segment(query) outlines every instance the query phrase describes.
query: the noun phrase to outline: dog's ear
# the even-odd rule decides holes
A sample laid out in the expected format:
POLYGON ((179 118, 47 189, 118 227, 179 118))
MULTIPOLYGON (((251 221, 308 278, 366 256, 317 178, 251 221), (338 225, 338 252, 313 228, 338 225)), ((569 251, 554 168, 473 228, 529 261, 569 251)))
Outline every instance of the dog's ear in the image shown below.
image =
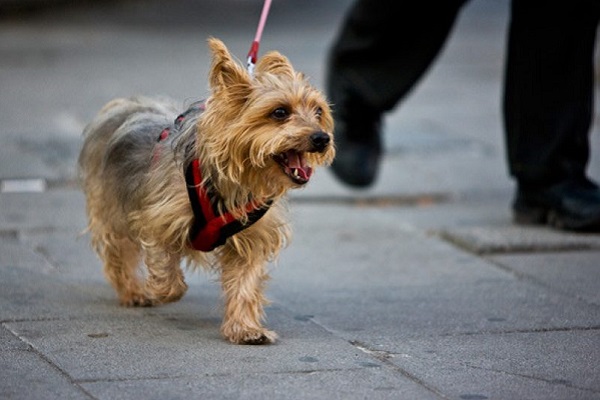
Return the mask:
POLYGON ((212 64, 209 76, 210 89, 218 91, 223 89, 239 87, 240 85, 247 86, 250 82, 250 77, 247 71, 241 67, 239 63, 235 61, 222 41, 215 38, 209 38, 208 43, 213 55, 212 64))
POLYGON ((256 68, 257 72, 264 73, 270 73, 289 76, 293 77, 295 73, 293 68, 288 58, 276 51, 272 51, 265 54, 259 61, 256 68))

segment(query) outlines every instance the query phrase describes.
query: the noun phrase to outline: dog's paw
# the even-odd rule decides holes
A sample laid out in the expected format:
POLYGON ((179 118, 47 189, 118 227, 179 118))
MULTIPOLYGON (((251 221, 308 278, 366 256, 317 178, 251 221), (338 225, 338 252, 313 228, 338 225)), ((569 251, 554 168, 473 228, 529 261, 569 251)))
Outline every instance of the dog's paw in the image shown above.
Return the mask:
POLYGON ((266 331, 253 333, 249 334, 243 338, 240 344, 251 345, 258 345, 271 344, 276 342, 277 336, 275 332, 271 331, 265 330, 266 331))
POLYGON ((133 295, 123 296, 120 299, 120 305, 127 307, 151 307, 157 304, 156 301, 142 294, 131 294, 133 295))
POLYGON ((234 333, 228 334, 224 330, 223 335, 231 342, 236 344, 253 345, 262 345, 275 343, 278 337, 274 331, 270 331, 265 329, 250 329, 246 330, 238 330, 234 333))

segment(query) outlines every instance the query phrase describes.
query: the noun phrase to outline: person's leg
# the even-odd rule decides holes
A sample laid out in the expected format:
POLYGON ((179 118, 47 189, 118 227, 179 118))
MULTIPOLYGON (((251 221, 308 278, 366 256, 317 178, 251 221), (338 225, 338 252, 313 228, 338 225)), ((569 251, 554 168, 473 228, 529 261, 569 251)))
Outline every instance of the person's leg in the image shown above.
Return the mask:
POLYGON ((547 222, 565 229, 589 229, 589 225, 600 224, 600 192, 586 177, 585 171, 589 157, 589 131, 592 119, 594 80, 594 49, 600 6, 595 0, 549 1, 513 0, 509 30, 504 99, 504 115, 509 172, 517 180, 518 192, 514 208, 517 222, 547 222), (577 204, 579 212, 566 203, 577 204))
POLYGON ((444 1, 434 6, 421 2, 399 2, 395 0, 358 0, 350 9, 330 52, 327 68, 327 93, 332 104, 336 121, 336 136, 338 153, 332 169, 342 181, 355 186, 366 186, 372 183, 376 175, 381 147, 379 132, 381 115, 395 106, 402 97, 406 95, 428 68, 442 47, 451 29, 457 14, 464 0, 444 1))

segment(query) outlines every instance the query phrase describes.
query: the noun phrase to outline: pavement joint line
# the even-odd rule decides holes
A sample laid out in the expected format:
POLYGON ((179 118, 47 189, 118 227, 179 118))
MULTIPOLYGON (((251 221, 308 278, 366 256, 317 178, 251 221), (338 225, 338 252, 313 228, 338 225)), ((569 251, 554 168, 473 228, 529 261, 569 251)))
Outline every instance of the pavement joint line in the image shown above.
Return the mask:
POLYGON ((55 260, 51 255, 49 250, 45 247, 41 245, 37 245, 32 248, 34 253, 39 255, 52 269, 57 271, 61 270, 60 263, 55 260))
POLYGON ((578 243, 556 244, 549 246, 536 245, 534 244, 527 246, 486 246, 489 248, 478 249, 476 245, 472 245, 469 240, 456 236, 446 230, 434 230, 431 232, 441 239, 457 248, 478 256, 506 255, 509 254, 544 254, 560 252, 591 251, 598 250, 598 247, 588 243, 578 243))
POLYGON ((19 239, 19 230, 15 229, 0 229, 0 239, 10 240, 14 241, 18 241, 19 239))
POLYGON ((572 297, 589 305, 594 306, 599 306, 600 304, 597 303, 577 294, 574 295, 568 292, 554 286, 552 286, 538 279, 533 276, 520 271, 516 270, 505 264, 495 259, 484 256, 482 258, 492 265, 503 271, 508 273, 520 280, 527 281, 536 285, 542 288, 561 295, 568 297, 572 297))
POLYGON ((592 393, 600 393, 600 391, 589 388, 573 385, 570 381, 559 379, 549 379, 537 376, 525 374, 511 372, 499 369, 489 368, 474 365, 468 362, 460 363, 460 364, 468 368, 491 372, 504 374, 517 377, 539 381, 555 385, 561 385, 566 387, 584 391, 592 393))
MULTIPOLYGON (((529 379, 541 381, 551 384, 558 384, 566 387, 593 393, 600 393, 600 391, 571 384, 569 381, 556 379, 548 379, 532 375, 515 373, 499 369, 481 367, 468 362, 457 362, 457 364, 468 368, 498 373, 529 379)), ((363 343, 356 341, 349 342, 360 350, 368 354, 373 356, 381 362, 386 362, 380 358, 388 360, 398 354, 380 350, 374 350, 370 349, 363 343)), ((419 380, 417 383, 422 384, 419 380)), ((399 367, 394 364, 398 369, 400 367, 399 367)), ((596 328, 600 329, 600 326, 596 328)))
POLYGON ((8 331, 17 339, 28 346, 28 351, 34 354, 46 363, 53 369, 66 379, 70 384, 85 395, 91 399, 97 399, 75 381, 66 371, 61 368, 51 360, 44 354, 38 350, 35 346, 24 338, 18 335, 18 333, 12 330, 7 324, 3 322, 2 326, 8 331))
POLYGON ((70 177, 72 178, 50 179, 47 180, 47 190, 70 189, 78 189, 80 188, 78 179, 74 177, 70 177))
POLYGON ((79 239, 87 233, 81 229, 70 227, 62 227, 46 225, 41 225, 37 226, 17 228, 0 229, 0 239, 6 239, 15 240, 20 242, 23 240, 23 236, 30 235, 47 235, 59 232, 63 233, 77 231, 74 235, 75 240, 79 239))
POLYGON ((81 317, 72 315, 67 315, 60 317, 46 317, 24 318, 8 318, 0 320, 0 324, 17 324, 23 322, 43 322, 66 321, 74 321, 81 320, 81 317))
MULTIPOLYGON (((390 361, 397 354, 381 350, 370 349, 366 344, 359 341, 349 341, 349 343, 365 353, 373 357, 387 366, 400 373, 409 379, 429 390, 442 398, 447 399, 448 397, 412 374, 390 361)), ((592 393, 600 393, 599 391, 589 388, 582 387, 574 385, 565 380, 549 379, 532 375, 522 374, 491 368, 487 368, 474 365, 468 362, 459 362, 458 364, 468 368, 498 373, 529 379, 541 381, 551 384, 563 385, 563 386, 592 393)), ((579 330, 600 330, 600 326, 595 327, 585 328, 579 330)), ((568 328, 559 328, 551 331, 568 331, 568 328)), ((461 336, 459 335, 441 335, 444 336, 461 336)), ((543 328, 537 331, 544 331, 543 328)), ((528 330, 532 332, 537 330, 528 330)))
POLYGON ((349 343, 356 348, 364 353, 369 355, 382 363, 389 368, 426 389, 437 396, 443 399, 450 399, 447 396, 436 388, 427 383, 423 380, 412 374, 394 363, 390 361, 394 356, 394 354, 386 351, 372 349, 366 344, 356 340, 350 340, 349 343))
POLYGON ((450 202, 453 197, 447 193, 423 193, 412 195, 377 195, 361 197, 353 196, 328 195, 318 196, 290 196, 289 203, 308 204, 317 204, 346 205, 360 207, 410 207, 408 206, 423 207, 430 206, 450 202))
POLYGON ((440 334, 441 337, 454 337, 465 336, 488 335, 520 334, 535 333, 543 333, 566 332, 600 331, 600 325, 594 325, 590 326, 583 326, 561 327, 538 328, 526 329, 498 330, 487 330, 468 332, 452 333, 440 334))
MULTIPOLYGON (((0 320, 0 324, 4 325, 13 323, 34 322, 42 322, 65 321, 73 321, 79 319, 75 317, 40 317, 38 318, 22 318, 6 319, 0 320)), ((9 328, 6 326, 7 330, 9 328)))
MULTIPOLYGON (((162 376, 155 376, 133 377, 109 378, 79 379, 73 381, 79 384, 97 383, 101 382, 103 383, 114 382, 125 382, 148 381, 157 381, 164 380, 177 379, 194 378, 198 375, 164 375, 162 376)), ((201 374, 204 376, 212 376, 209 374, 201 374)), ((226 376, 230 374, 228 374, 221 374, 226 376)))
POLYGON ((78 379, 73 381, 79 384, 99 383, 118 382, 154 381, 180 379, 188 379, 201 377, 226 377, 235 375, 236 376, 252 376, 269 374, 270 375, 296 375, 313 374, 323 372, 336 372, 357 371, 361 371, 365 369, 365 367, 355 367, 353 368, 327 368, 317 369, 295 370, 288 370, 268 372, 243 372, 239 373, 231 372, 211 373, 193 374, 187 374, 156 376, 124 377, 118 378, 110 378, 78 379))

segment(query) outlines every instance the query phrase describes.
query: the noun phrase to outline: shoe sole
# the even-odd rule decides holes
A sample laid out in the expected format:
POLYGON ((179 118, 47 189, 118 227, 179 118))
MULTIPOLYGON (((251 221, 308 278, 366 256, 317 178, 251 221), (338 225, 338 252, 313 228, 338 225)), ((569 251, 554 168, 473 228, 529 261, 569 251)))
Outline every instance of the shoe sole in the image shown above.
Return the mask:
POLYGON ((600 220, 596 221, 584 221, 560 213, 555 210, 542 208, 529 208, 525 209, 513 210, 513 221, 519 225, 547 225, 560 230, 582 232, 600 232, 600 220))

